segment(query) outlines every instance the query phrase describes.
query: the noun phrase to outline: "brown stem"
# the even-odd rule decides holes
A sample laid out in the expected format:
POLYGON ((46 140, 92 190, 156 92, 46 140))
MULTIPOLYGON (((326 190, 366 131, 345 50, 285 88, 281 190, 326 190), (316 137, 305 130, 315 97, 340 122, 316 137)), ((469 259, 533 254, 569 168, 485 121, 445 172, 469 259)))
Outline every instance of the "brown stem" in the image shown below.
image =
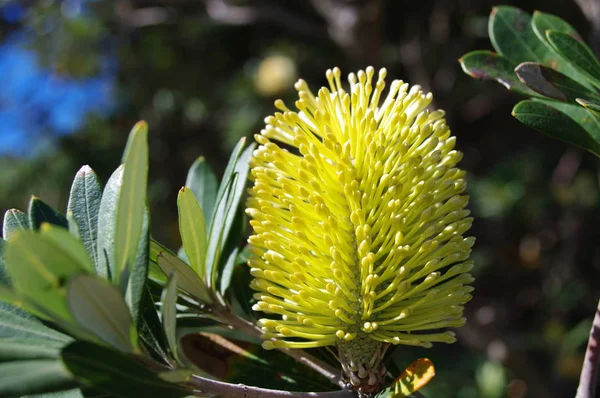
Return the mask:
POLYGON ((576 398, 595 398, 597 383, 598 369, 600 362, 600 300, 596 311, 591 330, 579 383, 577 390, 576 398))
MULTIPOLYGON (((279 350, 304 365, 319 373, 341 388, 346 388, 346 385, 342 379, 340 370, 316 358, 302 350, 296 349, 288 349, 284 348, 279 350)), ((214 314, 225 324, 245 332, 252 336, 260 338, 262 332, 257 326, 239 317, 228 307, 222 307, 214 309, 214 314)))
POLYGON ((249 398, 258 398, 262 397, 269 398, 337 398, 354 398, 357 396, 352 391, 344 390, 329 392, 292 392, 279 390, 275 390, 249 386, 241 384, 232 384, 209 379, 194 375, 192 379, 187 384, 200 392, 202 397, 206 394, 214 394, 225 397, 234 398, 238 397, 249 398))

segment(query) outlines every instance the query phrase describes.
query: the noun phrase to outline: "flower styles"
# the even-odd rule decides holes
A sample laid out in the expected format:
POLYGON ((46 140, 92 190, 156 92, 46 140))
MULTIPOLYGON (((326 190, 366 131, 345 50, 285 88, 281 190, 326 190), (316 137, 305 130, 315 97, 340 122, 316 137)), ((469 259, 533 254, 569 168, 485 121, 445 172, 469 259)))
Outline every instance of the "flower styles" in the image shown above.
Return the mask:
MULTIPOLYGON (((425 108, 432 102, 432 95, 423 93, 420 88, 395 80, 384 97, 386 70, 382 68, 375 83, 374 69, 370 67, 348 77, 350 92, 343 90, 339 68, 326 71, 329 88, 321 88, 315 96, 302 79, 295 84, 300 99, 294 103, 298 111, 292 111, 279 99, 274 104, 281 111, 265 119, 266 127, 254 138, 260 144, 251 161, 253 186, 246 207, 254 233, 249 239, 254 257, 249 261, 256 298, 255 310, 276 315, 257 321, 264 333, 264 348, 305 348, 336 345, 346 372, 360 374, 378 364, 389 344, 404 344, 428 347, 434 342, 455 342, 454 333, 438 329, 464 325, 463 306, 470 298, 473 262, 468 260, 474 239, 462 237, 472 224, 466 205, 464 171, 455 167, 461 158, 441 110, 431 112, 425 108)), ((379 378, 377 371, 368 378, 379 378)))

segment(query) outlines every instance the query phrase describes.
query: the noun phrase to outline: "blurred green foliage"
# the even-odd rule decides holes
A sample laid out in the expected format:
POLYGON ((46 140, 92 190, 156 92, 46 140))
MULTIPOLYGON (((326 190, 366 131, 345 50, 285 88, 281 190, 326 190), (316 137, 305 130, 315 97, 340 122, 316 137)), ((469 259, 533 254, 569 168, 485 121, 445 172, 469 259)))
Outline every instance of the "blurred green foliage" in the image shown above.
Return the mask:
MULTIPOLYGON (((344 73, 369 65, 388 68, 388 75, 434 91, 435 106, 446 110, 449 123, 465 156, 461 166, 468 170, 474 217, 476 292, 466 308, 468 324, 457 331, 459 342, 451 346, 437 346, 432 349, 402 348, 393 356, 399 370, 416 358, 426 356, 434 362, 437 375, 423 393, 433 397, 573 397, 590 320, 599 294, 600 250, 597 246, 599 178, 595 156, 531 131, 509 116, 517 96, 492 83, 476 82, 463 74, 456 59, 470 50, 490 49, 486 22, 494 0, 425 0, 415 3, 378 0, 290 0, 118 1, 98 0, 90 3, 89 12, 77 19, 65 13, 59 1, 26 1, 28 14, 19 26, 0 24, 5 34, 18 27, 39 31, 32 45, 42 60, 58 74, 80 77, 96 74, 103 45, 114 45, 118 74, 116 92, 117 110, 109 117, 91 116, 80 133, 51 141, 52 145, 31 158, 0 158, 0 209, 24 208, 32 193, 59 208, 66 208, 68 186, 81 164, 90 164, 104 182, 119 159, 130 125, 142 118, 150 123, 150 193, 153 236, 173 248, 179 248, 176 197, 190 165, 202 154, 218 173, 224 169, 229 151, 241 136, 249 136, 261 130, 263 117, 271 113, 274 98, 292 99, 294 81, 301 76, 314 88, 323 85, 325 69, 338 65, 344 73)), ((512 3, 530 12, 537 9, 563 17, 597 48, 595 18, 588 13, 590 22, 574 1, 550 2, 534 0, 512 3)))

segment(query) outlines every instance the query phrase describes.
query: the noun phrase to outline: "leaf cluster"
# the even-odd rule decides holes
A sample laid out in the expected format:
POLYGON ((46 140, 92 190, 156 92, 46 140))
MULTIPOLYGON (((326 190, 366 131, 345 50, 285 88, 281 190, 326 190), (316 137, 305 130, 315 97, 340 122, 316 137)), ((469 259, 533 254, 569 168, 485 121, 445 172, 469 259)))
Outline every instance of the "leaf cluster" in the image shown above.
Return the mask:
POLYGON ((558 139, 574 144, 600 156, 600 62, 571 25, 557 16, 537 11, 532 16, 517 8, 509 6, 498 6, 493 9, 489 21, 489 36, 495 52, 480 50, 465 54, 459 61, 465 73, 475 78, 496 80, 510 90, 530 98, 519 102, 513 109, 512 114, 522 123, 558 139))

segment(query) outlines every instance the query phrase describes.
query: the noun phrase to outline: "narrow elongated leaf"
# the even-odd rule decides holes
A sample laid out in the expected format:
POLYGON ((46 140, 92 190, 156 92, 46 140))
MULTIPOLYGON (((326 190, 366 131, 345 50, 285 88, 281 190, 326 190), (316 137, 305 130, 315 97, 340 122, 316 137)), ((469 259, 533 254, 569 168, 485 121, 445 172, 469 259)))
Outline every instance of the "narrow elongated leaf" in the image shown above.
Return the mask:
POLYGON ((150 350, 154 357, 166 364, 171 362, 170 356, 167 353, 167 342, 163 326, 159 318, 151 292, 148 286, 146 285, 140 308, 140 315, 138 319, 138 329, 140 338, 150 350))
POLYGON ((81 241, 77 240, 69 231, 61 227, 58 227, 51 224, 44 223, 41 228, 42 236, 50 241, 58 247, 76 263, 81 269, 94 274, 95 271, 87 252, 81 241))
POLYGON ((577 98, 586 98, 591 100, 600 101, 600 95, 596 92, 582 85, 563 74, 555 70, 536 63, 528 62, 523 62, 514 70, 521 81, 528 87, 546 97, 556 99, 562 101, 575 102, 577 98))
POLYGON ((118 202, 123 180, 123 166, 121 165, 113 173, 105 186, 101 200, 98 221, 97 251, 97 274, 111 279, 110 271, 115 262, 115 253, 114 248, 118 202))
POLYGON ((0 396, 8 397, 12 396, 17 397, 24 395, 55 391, 74 387, 74 382, 70 374, 65 367, 59 360, 51 359, 39 359, 31 360, 15 361, 0 363, 0 396))
POLYGON ((578 98, 577 97, 576 102, 587 109, 592 111, 596 113, 597 116, 600 116, 600 103, 595 103, 586 99, 578 98))
POLYGON ((213 211, 217 195, 218 187, 218 181, 214 172, 210 166, 206 161, 204 157, 199 157, 192 165, 187 176, 185 186, 192 190, 193 193, 200 205, 204 214, 206 220, 210 220, 212 216, 213 211))
POLYGON ((154 259, 165 275, 177 274, 178 286, 192 297, 206 303, 213 303, 205 284, 193 270, 173 253, 156 241, 151 240, 151 259, 154 259))
POLYGON ((165 289, 163 290, 161 310, 161 316, 165 334, 171 352, 175 359, 178 359, 179 354, 178 351, 178 345, 176 325, 176 316, 177 286, 177 274, 173 273, 170 277, 169 281, 165 289))
POLYGON ((199 332, 182 336, 180 345, 183 352, 188 360, 204 372, 229 383, 239 383, 255 385, 265 388, 282 389, 288 391, 329 391, 336 388, 323 376, 307 368, 281 352, 276 350, 267 351, 262 349, 259 344, 252 344, 246 341, 225 338, 216 334, 199 332))
MULTIPOLYGON (((61 391, 49 393, 30 395, 26 396, 22 398, 84 398, 84 396, 79 388, 61 391)), ((85 395, 85 397, 90 398, 110 398, 109 396, 102 394, 98 394, 92 393, 89 395, 85 395)))
POLYGON ((19 210, 15 209, 10 209, 5 212, 4 216, 3 227, 3 236, 5 240, 8 240, 12 234, 16 231, 21 230, 26 230, 30 228, 29 223, 29 216, 25 213, 19 210))
POLYGON ((239 264, 238 253, 238 248, 236 248, 230 252, 226 262, 223 268, 220 279, 220 286, 219 290, 222 295, 224 295, 226 291, 229 287, 235 266, 239 264))
POLYGON ((420 358, 409 365, 394 382, 394 393, 393 398, 405 398, 419 390, 427 384, 435 375, 435 369, 432 362, 426 358, 420 358))
POLYGON ((203 212, 192 191, 185 186, 180 189, 177 200, 179 215, 179 227, 184 249, 190 262, 191 268, 202 278, 205 274, 205 263, 207 242, 206 241, 206 226, 203 212))
POLYGON ((88 275, 78 275, 70 279, 67 287, 69 308, 73 316, 80 326, 87 330, 109 345, 125 352, 137 352, 135 333, 133 322, 128 309, 118 289, 102 279, 88 275))
POLYGON ((488 79, 495 80, 510 90, 528 96, 539 96, 539 94, 525 86, 518 78, 514 71, 518 64, 501 55, 485 50, 479 50, 468 53, 458 60, 464 72, 477 79, 488 79))
POLYGON ((507 6, 499 6, 493 8, 489 21, 489 33, 492 44, 496 51, 500 54, 515 62, 535 62, 544 63, 548 50, 545 44, 539 40, 531 28, 531 16, 527 13, 515 7, 507 6))
POLYGON ((38 198, 34 196, 30 200, 28 213, 29 215, 29 223, 32 229, 37 230, 39 229, 42 223, 48 223, 63 227, 68 229, 68 223, 66 217, 62 214, 38 198))
POLYGON ((131 131, 124 156, 123 180, 118 201, 115 233, 114 237, 115 253, 115 262, 112 268, 113 280, 117 285, 122 285, 122 279, 133 265, 135 261, 140 238, 142 231, 143 221, 146 203, 148 164, 147 124, 143 122, 138 122, 131 131))
POLYGON ((69 200, 67 208, 72 214, 73 219, 78 227, 79 235, 87 251, 95 266, 98 258, 97 247, 98 217, 102 195, 102 188, 96 173, 87 165, 81 168, 77 173, 72 183, 69 200))
POLYGON ((146 207, 144 214, 142 228, 142 232, 139 238, 136 257, 132 267, 131 274, 129 278, 128 285, 125 297, 128 306, 135 322, 137 322, 139 311, 139 306, 145 290, 146 282, 148 275, 149 251, 149 225, 150 221, 149 211, 146 207))
POLYGON ((242 151, 245 140, 243 137, 234 149, 223 177, 217 197, 215 211, 212 218, 209 236, 209 241, 207 253, 206 264, 207 278, 209 282, 209 287, 214 286, 217 278, 218 265, 221 254, 221 250, 228 236, 235 218, 237 209, 245 188, 250 165, 249 162, 255 147, 254 143, 242 151))
POLYGON ((49 344, 65 344, 71 342, 72 338, 64 334, 46 326, 41 322, 24 311, 2 304, 0 307, 0 339, 13 338, 39 340, 43 340, 49 342, 49 344))
POLYGON ((588 46, 566 33, 554 31, 547 31, 546 35, 552 47, 564 57, 568 62, 586 75, 586 76, 595 86, 600 87, 600 64, 594 54, 588 46))
POLYGON ((41 359, 54 359, 59 358, 61 349, 67 343, 61 343, 51 340, 47 340, 27 338, 4 338, 0 340, 0 363, 2 362, 18 360, 41 359))
POLYGON ((43 235, 28 231, 22 231, 12 237, 11 241, 7 248, 6 259, 9 273, 15 290, 19 296, 31 301, 51 315, 68 322, 72 318, 68 311, 65 299, 66 295, 65 284, 69 277, 86 271, 72 256, 54 242, 43 235))
POLYGON ((90 385, 97 389, 118 397, 139 398, 149 397, 176 398, 188 396, 190 392, 175 384, 168 383, 146 368, 133 356, 85 342, 75 342, 66 347, 62 352, 63 361, 68 368, 80 382, 90 385))
POLYGON ((6 242, 5 240, 0 238, 0 286, 4 285, 7 286, 11 286, 11 283, 9 275, 6 266, 4 257, 4 253, 6 249, 6 242))
MULTIPOLYGON (((590 112, 576 105, 558 103, 550 105, 549 103, 540 101, 527 100, 519 102, 513 109, 512 114, 521 122, 526 125, 558 139, 574 144, 588 150, 600 156, 600 146, 597 135, 593 137, 592 132, 587 130, 573 118, 581 115, 581 111, 586 112, 590 112), (558 106, 564 107, 561 110, 557 109, 558 106), (563 110, 569 110, 566 114, 563 110)), ((587 122, 593 123, 593 116, 588 113, 587 118, 591 120, 587 122)), ((598 128, 595 134, 600 131, 598 128)))

